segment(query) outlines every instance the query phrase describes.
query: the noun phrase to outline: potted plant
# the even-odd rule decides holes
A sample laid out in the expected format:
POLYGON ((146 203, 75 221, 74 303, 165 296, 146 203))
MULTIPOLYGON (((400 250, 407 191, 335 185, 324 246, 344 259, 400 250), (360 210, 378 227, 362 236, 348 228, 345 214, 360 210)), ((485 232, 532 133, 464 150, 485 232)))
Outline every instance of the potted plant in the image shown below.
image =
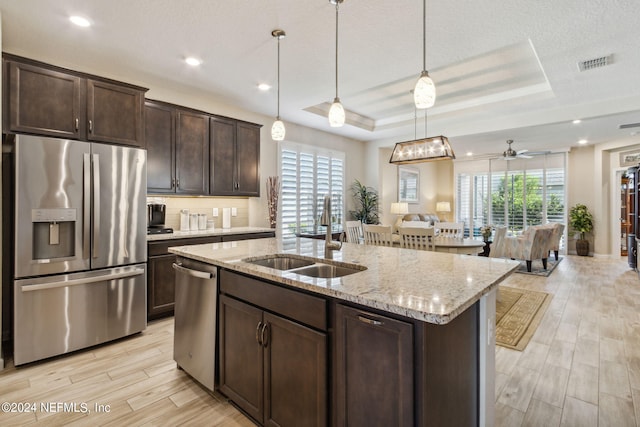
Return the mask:
POLYGON ((569 225, 574 232, 579 233, 579 238, 576 242, 576 251, 579 256, 587 256, 589 252, 589 241, 585 239, 585 234, 592 232, 594 226, 593 223, 593 217, 584 204, 577 204, 570 209, 569 216, 569 225))
POLYGON ((365 224, 378 224, 379 220, 379 199, 377 191, 370 187, 365 186, 356 179, 355 182, 351 185, 351 189, 355 202, 356 209, 350 212, 353 218, 360 221, 365 224))

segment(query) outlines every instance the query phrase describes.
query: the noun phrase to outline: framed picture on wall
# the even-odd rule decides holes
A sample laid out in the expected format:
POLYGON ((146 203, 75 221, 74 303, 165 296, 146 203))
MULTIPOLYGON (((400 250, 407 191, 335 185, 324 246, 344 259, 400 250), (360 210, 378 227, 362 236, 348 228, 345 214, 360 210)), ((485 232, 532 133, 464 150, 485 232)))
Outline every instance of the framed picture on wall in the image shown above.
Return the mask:
POLYGON ((398 166, 398 198, 399 202, 418 203, 419 201, 419 170, 413 168, 402 166, 398 166))

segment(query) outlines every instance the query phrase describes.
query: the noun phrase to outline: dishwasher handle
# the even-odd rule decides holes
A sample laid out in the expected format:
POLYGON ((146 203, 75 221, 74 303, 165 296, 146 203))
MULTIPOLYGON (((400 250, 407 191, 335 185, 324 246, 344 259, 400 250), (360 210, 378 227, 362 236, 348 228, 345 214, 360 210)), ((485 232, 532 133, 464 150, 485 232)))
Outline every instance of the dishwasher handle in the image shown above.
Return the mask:
POLYGON ((180 263, 173 263, 172 265, 175 270, 193 277, 209 280, 213 279, 216 275, 214 273, 190 269, 185 267, 180 263))

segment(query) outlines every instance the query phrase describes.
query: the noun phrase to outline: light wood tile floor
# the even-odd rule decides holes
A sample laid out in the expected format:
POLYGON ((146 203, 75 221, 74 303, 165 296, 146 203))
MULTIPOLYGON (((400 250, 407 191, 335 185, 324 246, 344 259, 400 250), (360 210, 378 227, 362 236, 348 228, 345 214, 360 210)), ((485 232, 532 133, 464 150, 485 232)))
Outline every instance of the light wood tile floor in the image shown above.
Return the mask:
POLYGON ((588 257, 567 256, 548 278, 513 273, 507 280, 505 285, 553 293, 553 299, 541 323, 527 348, 522 352, 496 347, 496 425, 508 427, 529 426, 640 426, 640 279, 637 273, 628 268, 626 257, 614 260, 588 257))
MULTIPOLYGON (((505 281, 504 285, 550 292, 554 297, 531 342, 523 352, 496 347, 496 426, 640 426, 640 277, 628 268, 625 259, 614 260, 586 257, 566 256, 549 278, 514 274, 505 281)), ((254 425, 219 395, 210 395, 177 368, 172 358, 173 322, 172 318, 150 323, 145 333, 115 343, 16 369, 10 364, 0 375, 0 402, 37 403, 37 412, 0 413, 0 426, 63 425, 164 426, 168 425, 249 426, 254 425), (39 404, 76 403, 78 412, 45 412, 39 404), (109 412, 96 412, 96 405, 109 405, 109 412), (85 403, 90 413, 81 413, 85 403)))

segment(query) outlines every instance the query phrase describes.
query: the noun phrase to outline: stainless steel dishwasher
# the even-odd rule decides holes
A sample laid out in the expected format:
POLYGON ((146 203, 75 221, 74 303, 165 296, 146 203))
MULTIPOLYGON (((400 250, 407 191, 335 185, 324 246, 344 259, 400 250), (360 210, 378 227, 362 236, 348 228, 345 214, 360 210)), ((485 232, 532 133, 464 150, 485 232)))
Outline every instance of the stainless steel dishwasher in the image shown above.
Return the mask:
POLYGON ((217 270, 215 266, 185 258, 179 257, 172 267, 176 270, 175 293, 174 359, 177 365, 208 389, 214 391, 216 336, 217 278, 217 270))

